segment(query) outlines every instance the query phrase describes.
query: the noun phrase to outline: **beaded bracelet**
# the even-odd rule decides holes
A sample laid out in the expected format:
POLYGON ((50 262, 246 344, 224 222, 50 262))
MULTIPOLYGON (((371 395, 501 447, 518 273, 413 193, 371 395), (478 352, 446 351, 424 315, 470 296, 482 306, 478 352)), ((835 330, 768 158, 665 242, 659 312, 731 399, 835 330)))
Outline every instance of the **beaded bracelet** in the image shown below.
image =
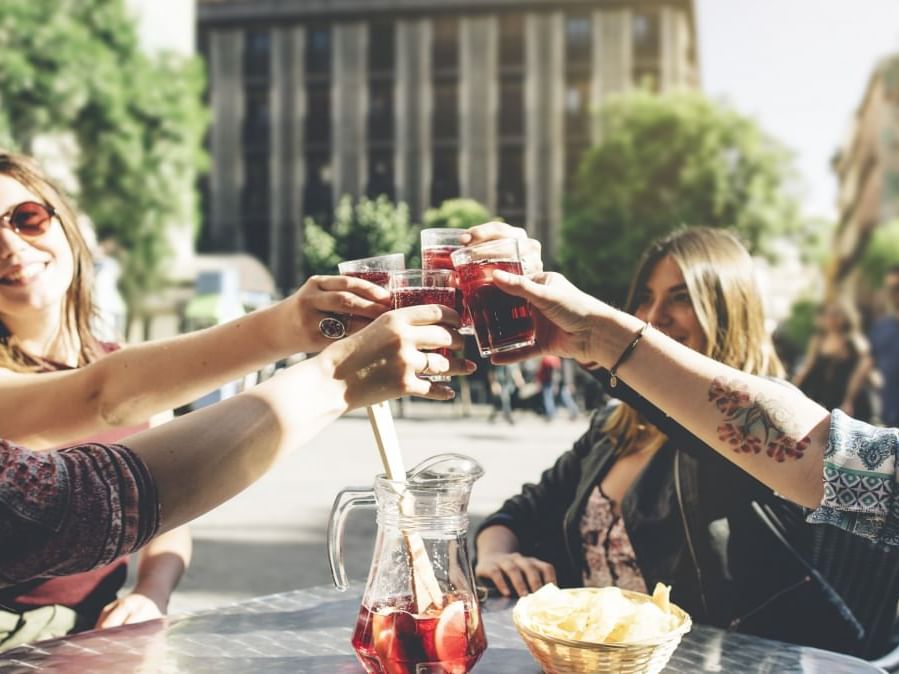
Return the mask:
POLYGON ((615 388, 618 382, 617 371, 618 369, 632 353, 646 332, 651 326, 647 321, 636 334, 633 339, 621 354, 609 371, 610 375, 610 380, 609 384, 611 388, 615 388))

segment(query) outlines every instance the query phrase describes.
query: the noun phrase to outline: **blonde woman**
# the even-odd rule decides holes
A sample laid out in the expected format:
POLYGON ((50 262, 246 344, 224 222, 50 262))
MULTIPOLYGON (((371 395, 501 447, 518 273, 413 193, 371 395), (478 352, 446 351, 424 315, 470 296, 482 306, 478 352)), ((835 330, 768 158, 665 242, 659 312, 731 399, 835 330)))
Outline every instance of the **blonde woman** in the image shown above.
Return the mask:
MULTIPOLYGON (((784 501, 684 431, 606 370, 602 376, 610 393, 622 399, 596 412, 585 435, 533 484, 528 484, 485 521, 478 533, 476 575, 495 584, 502 594, 526 594, 551 581, 563 586, 616 586, 642 591, 661 581, 673 586, 673 598, 699 621, 795 642, 851 651, 861 633, 843 603, 804 561, 804 529, 800 508, 784 501), (756 510, 761 507, 785 526, 786 536, 756 510)), ((680 231, 651 245, 634 274, 627 307, 638 325, 649 325, 685 347, 747 373, 779 378, 784 374, 764 327, 764 316, 749 254, 733 235, 723 230, 695 228, 680 231)), ((554 332, 543 329, 534 352, 583 357, 554 347, 556 340, 579 336, 578 331, 554 332)), ((673 393, 681 386, 676 379, 657 383, 673 393)), ((540 325, 551 325, 552 315, 546 314, 540 325)), ((595 331, 583 333, 599 340, 595 331)))
POLYGON ((840 409, 847 414, 863 421, 869 421, 872 414, 870 395, 868 385, 873 372, 873 361, 868 343, 861 331, 857 315, 853 308, 841 301, 832 301, 823 305, 818 312, 816 323, 817 332, 810 340, 805 361, 794 378, 794 383, 809 397, 828 409, 840 409))

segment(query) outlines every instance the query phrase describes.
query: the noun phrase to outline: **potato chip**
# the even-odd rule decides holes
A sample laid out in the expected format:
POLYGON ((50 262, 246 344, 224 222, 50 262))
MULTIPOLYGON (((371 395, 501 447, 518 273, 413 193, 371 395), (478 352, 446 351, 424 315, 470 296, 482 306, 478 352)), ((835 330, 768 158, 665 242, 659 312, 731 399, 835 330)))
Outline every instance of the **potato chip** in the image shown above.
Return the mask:
POLYGON ((551 637, 596 643, 625 643, 645 641, 665 634, 679 627, 680 618, 671 611, 670 588, 660 583, 655 586, 652 598, 645 596, 645 601, 632 599, 616 587, 561 590, 553 584, 546 585, 533 594, 519 600, 519 612, 522 622, 532 630, 551 637))

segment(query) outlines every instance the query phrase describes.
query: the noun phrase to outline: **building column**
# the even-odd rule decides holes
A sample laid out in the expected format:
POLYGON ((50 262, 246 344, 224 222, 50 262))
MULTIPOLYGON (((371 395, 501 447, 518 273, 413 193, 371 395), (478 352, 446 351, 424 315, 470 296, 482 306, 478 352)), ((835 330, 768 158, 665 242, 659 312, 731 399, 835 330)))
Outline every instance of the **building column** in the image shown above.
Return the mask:
MULTIPOLYGON (((631 86, 633 78, 632 14, 629 9, 619 10, 600 10, 593 13, 593 57, 591 99, 591 109, 598 110, 609 95, 627 91, 631 86)), ((599 143, 602 129, 598 116, 594 114, 591 129, 592 140, 594 144, 599 143)))
POLYGON ((660 92, 667 92, 684 84, 683 62, 686 49, 683 43, 683 36, 680 30, 679 20, 681 12, 673 7, 660 7, 660 53, 661 57, 660 70, 660 92))
POLYGON ((275 28, 272 32, 272 73, 270 93, 271 127, 270 152, 270 190, 271 208, 270 253, 269 266, 279 287, 287 293, 296 286, 299 266, 302 262, 303 221, 302 186, 305 179, 304 147, 305 91, 305 29, 297 28, 275 28))
POLYGON ((355 198, 364 193, 367 161, 367 129, 368 81, 367 58, 368 36, 367 26, 360 22, 334 24, 334 44, 332 78, 332 153, 334 160, 334 204, 344 195, 349 194, 355 198))
POLYGON ((432 106, 431 61, 432 29, 430 21, 423 19, 397 21, 396 27, 396 67, 394 132, 395 144, 395 176, 397 200, 407 203, 412 221, 420 221, 429 203, 432 164, 431 147, 432 106))
POLYGON ((211 244, 215 249, 236 251, 242 249, 241 218, 241 195, 243 184, 242 130, 245 104, 244 100, 242 59, 244 46, 243 32, 239 30, 216 30, 210 34, 210 103, 212 111, 211 138, 210 212, 211 220, 209 224, 211 244))
POLYGON ((498 68, 498 22, 496 16, 478 16, 474 17, 462 17, 460 21, 460 55, 459 108, 460 136, 459 169, 461 193, 486 205, 490 212, 495 212, 498 156, 498 133, 497 128, 499 97, 498 68))
POLYGON ((547 261, 552 264, 558 252, 558 237, 562 219, 562 202, 564 178, 564 16, 559 11, 551 14, 527 14, 525 24, 526 41, 525 110, 525 176, 527 188, 527 219, 529 232, 543 242, 543 252, 547 261))

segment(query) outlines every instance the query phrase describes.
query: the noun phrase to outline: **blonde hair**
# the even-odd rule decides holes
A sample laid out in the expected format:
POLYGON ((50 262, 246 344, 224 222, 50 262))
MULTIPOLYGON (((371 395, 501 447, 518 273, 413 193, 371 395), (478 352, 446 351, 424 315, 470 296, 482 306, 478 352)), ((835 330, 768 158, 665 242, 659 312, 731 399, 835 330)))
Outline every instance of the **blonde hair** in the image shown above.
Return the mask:
MULTIPOLYGON (((56 218, 60 223, 73 256, 73 276, 62 303, 61 334, 64 343, 78 349, 78 366, 82 366, 96 359, 101 353, 100 345, 92 333, 90 325, 95 310, 92 298, 93 272, 93 260, 88 246, 79 228, 74 210, 60 191, 43 172, 34 160, 26 156, 0 150, 0 173, 16 180, 47 205, 54 209, 56 218)), ((19 372, 30 372, 39 371, 46 368, 47 360, 42 354, 29 354, 18 345, 15 336, 0 319, 0 367, 19 372)))
MULTIPOLYGON (((764 325, 764 309, 754 273, 753 262, 748 252, 736 236, 727 230, 702 227, 693 227, 680 230, 652 243, 643 255, 632 279, 625 309, 632 314, 637 308, 640 294, 657 264, 667 256, 675 261, 683 274, 696 317, 702 329, 706 343, 704 354, 722 363, 751 374, 782 377, 786 374, 764 325)), ((623 403, 613 411, 605 422, 604 431, 617 438, 620 455, 629 454, 641 449, 659 449, 667 439, 655 427, 649 427, 633 407, 623 403)))

